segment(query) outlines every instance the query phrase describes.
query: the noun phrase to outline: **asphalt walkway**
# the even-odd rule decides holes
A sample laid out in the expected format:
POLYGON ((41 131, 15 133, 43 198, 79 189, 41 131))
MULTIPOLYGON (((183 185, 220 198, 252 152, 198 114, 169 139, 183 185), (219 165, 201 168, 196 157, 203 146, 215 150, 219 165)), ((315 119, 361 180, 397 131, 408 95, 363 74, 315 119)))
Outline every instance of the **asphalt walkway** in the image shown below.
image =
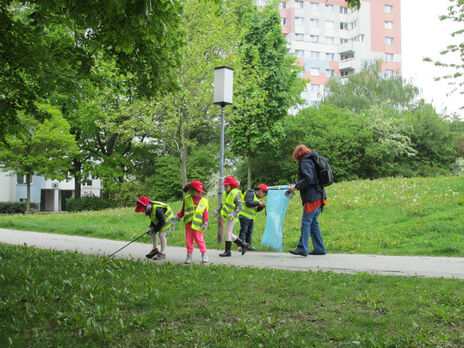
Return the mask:
MULTIPOLYGON (((332 271, 338 273, 351 273, 364 272, 384 275, 407 276, 414 276, 434 278, 449 278, 464 279, 464 258, 452 257, 395 256, 356 254, 329 254, 322 256, 296 256, 283 252, 248 252, 243 256, 234 248, 231 257, 222 258, 217 255, 223 250, 208 249, 209 264, 222 265, 232 265, 242 267, 250 266, 259 268, 282 269, 297 271, 332 271)), ((76 251, 86 254, 92 254, 104 256, 110 255, 129 242, 67 235, 0 229, 0 243, 31 246, 48 249, 76 251)), ((151 244, 134 242, 113 257, 146 260, 145 256, 152 248, 151 244)), ((167 246, 167 260, 159 261, 148 260, 148 262, 167 262, 183 264, 186 256, 186 248, 167 246)), ((200 263, 201 255, 198 249, 194 249, 193 263, 200 263)), ((148 240, 142 236, 142 240, 148 240)))

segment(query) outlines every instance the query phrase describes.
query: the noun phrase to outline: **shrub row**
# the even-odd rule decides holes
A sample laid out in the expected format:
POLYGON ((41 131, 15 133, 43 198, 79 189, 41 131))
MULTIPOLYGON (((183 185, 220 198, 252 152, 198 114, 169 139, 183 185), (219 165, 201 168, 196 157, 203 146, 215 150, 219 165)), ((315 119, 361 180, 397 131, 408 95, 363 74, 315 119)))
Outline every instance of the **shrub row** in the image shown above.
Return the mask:
POLYGON ((66 206, 68 211, 80 211, 99 210, 118 207, 119 205, 115 200, 106 198, 96 197, 81 197, 80 199, 70 198, 66 200, 66 206))
MULTIPOLYGON (((0 213, 3 214, 14 214, 25 213, 26 209, 26 202, 0 202, 0 213)), ((36 203, 30 203, 30 209, 38 210, 40 206, 36 203)))

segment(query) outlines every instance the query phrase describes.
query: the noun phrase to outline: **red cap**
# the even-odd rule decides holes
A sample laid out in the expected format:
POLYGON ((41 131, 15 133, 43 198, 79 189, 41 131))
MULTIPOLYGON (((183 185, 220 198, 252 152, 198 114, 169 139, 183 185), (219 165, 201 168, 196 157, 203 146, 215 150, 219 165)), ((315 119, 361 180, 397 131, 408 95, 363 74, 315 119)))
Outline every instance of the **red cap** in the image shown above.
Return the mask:
POLYGON ((144 211, 146 206, 150 203, 150 201, 148 197, 143 196, 137 199, 136 205, 135 212, 140 212, 144 211))
POLYGON ((203 189, 203 185, 201 181, 196 180, 194 181, 193 181, 188 184, 189 188, 192 188, 200 192, 201 193, 205 193, 205 191, 203 189))
POLYGON ((264 184, 261 184, 255 188, 257 189, 261 189, 266 192, 268 192, 268 186, 264 184))
POLYGON ((237 180, 232 176, 228 176, 230 177, 226 177, 223 183, 219 184, 222 185, 229 185, 233 188, 237 188, 239 186, 237 180))

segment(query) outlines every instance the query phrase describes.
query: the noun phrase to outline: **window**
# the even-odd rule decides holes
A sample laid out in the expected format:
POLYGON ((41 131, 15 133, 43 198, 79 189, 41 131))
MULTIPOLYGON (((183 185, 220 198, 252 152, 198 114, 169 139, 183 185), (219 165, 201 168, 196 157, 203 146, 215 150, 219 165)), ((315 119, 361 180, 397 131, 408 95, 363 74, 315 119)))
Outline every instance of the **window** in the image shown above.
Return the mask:
POLYGON ((385 44, 388 45, 392 45, 393 43, 393 38, 391 37, 385 37, 385 44))
POLYGON ((262 7, 266 6, 266 0, 256 0, 256 4, 258 7, 262 7))
POLYGON ((311 92, 319 92, 319 89, 320 85, 318 84, 311 84, 311 92))
POLYGON ((340 9, 340 14, 348 14, 348 8, 346 7, 341 6, 340 9))
POLYGON ((393 54, 389 53, 385 53, 385 61, 393 61, 393 54))
POLYGON ((343 44, 348 43, 348 39, 340 38, 340 44, 343 44))
POLYGON ((319 36, 317 35, 311 35, 311 42, 315 42, 315 43, 319 42, 319 36))
POLYGON ((354 29, 357 28, 358 24, 358 21, 356 20, 352 22, 350 27, 352 28, 350 29, 354 29))
POLYGON ((319 52, 315 51, 311 51, 311 59, 315 60, 319 60, 319 52))
POLYGON ((386 70, 385 72, 385 76, 386 78, 390 78, 393 77, 393 70, 386 70))
POLYGON ((305 57, 304 56, 304 50, 295 50, 295 53, 296 57, 301 58, 305 57))
POLYGON ((348 27, 348 23, 342 22, 340 22, 340 29, 343 30, 348 30, 349 26, 348 27))
POLYGON ((86 179, 85 186, 92 186, 92 181, 93 180, 89 179, 87 181, 86 179))
POLYGON ((287 19, 284 17, 282 17, 281 20, 281 25, 286 25, 287 23, 287 19))
POLYGON ((351 54, 341 54, 340 56, 340 60, 343 61, 348 60, 354 57, 353 56, 352 54, 351 54))
POLYGON ((296 1, 295 3, 295 7, 300 8, 304 8, 304 2, 302 1, 296 1))
POLYGON ((326 11, 331 13, 334 12, 334 6, 332 5, 326 5, 326 11))
POLYGON ((392 5, 384 5, 384 12, 387 13, 392 13, 392 5))
POLYGON ((349 70, 343 70, 345 71, 341 71, 341 76, 344 77, 348 76, 350 74, 349 70))
MULTIPOLYGON (((26 184, 27 182, 27 175, 25 175, 17 174, 17 184, 26 184)), ((29 180, 29 184, 33 183, 32 182, 32 175, 30 175, 29 180)))
POLYGON ((325 28, 329 29, 333 29, 334 27, 334 22, 332 21, 327 21, 326 19, 325 24, 325 28))
POLYGON ((287 4, 286 2, 279 2, 279 8, 285 9, 287 4))
POLYGON ((325 42, 328 44, 334 44, 335 39, 333 38, 335 37, 325 37, 325 42))
POLYGON ((389 21, 385 21, 384 24, 385 29, 393 29, 393 22, 389 21))
POLYGON ((313 76, 319 76, 320 74, 320 69, 318 68, 311 68, 310 70, 310 74, 313 76))
POLYGON ((310 22, 311 27, 318 27, 319 25, 319 20, 314 18, 312 18, 311 17, 310 22))
POLYGON ((300 33, 295 33, 295 40, 303 41, 304 39, 304 34, 300 33))
POLYGON ((332 69, 326 69, 326 76, 330 77, 334 76, 334 70, 332 69))
POLYGON ((304 18, 302 17, 295 17, 295 24, 298 25, 303 25, 304 23, 304 18))
POLYGON ((317 11, 319 8, 319 4, 317 3, 311 2, 310 5, 310 9, 314 11, 317 11))
POLYGON ((326 53, 326 60, 333 60, 331 61, 335 60, 335 54, 333 53, 326 53))
POLYGON ((364 40, 364 34, 359 34, 361 35, 358 35, 352 38, 352 41, 355 42, 363 42, 364 40))

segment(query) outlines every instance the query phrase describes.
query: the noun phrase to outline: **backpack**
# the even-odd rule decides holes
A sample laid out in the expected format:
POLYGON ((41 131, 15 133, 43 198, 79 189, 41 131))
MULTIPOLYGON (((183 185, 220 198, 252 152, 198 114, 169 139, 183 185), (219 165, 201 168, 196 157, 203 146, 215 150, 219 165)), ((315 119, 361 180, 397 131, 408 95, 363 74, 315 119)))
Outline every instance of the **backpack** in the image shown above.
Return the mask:
POLYGON ((315 164, 318 180, 318 184, 323 187, 329 186, 330 185, 334 183, 334 179, 332 170, 327 160, 324 156, 318 155, 314 156, 310 156, 315 164))

